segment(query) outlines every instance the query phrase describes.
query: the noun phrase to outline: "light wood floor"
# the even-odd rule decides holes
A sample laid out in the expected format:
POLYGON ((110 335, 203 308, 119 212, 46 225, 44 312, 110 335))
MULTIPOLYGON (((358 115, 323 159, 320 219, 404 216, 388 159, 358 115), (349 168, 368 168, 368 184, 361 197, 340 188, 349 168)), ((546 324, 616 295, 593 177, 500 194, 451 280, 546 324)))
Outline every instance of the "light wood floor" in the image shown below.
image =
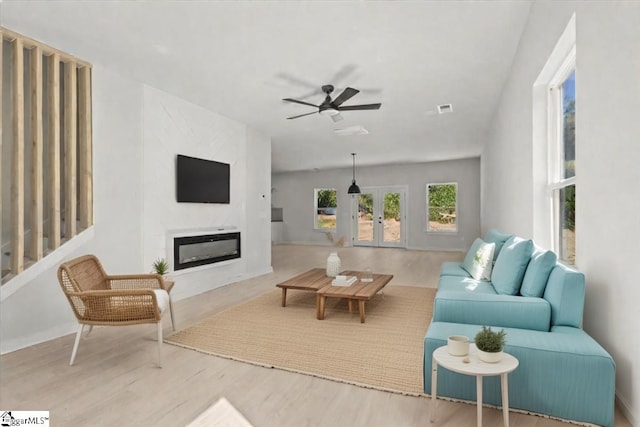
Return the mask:
MULTIPOLYGON (((74 337, 70 335, 0 357, 0 410, 50 410, 51 426, 185 426, 223 396, 256 427, 305 426, 428 426, 431 403, 427 397, 411 397, 353 386, 284 371, 264 368, 211 356, 167 344, 163 345, 164 367, 156 368, 155 326, 139 325, 122 328, 97 328, 81 343, 75 365, 71 368, 68 364, 74 337)), ((273 273, 227 286, 174 303, 177 326, 183 328, 209 314, 215 313, 274 288, 276 283, 312 267, 323 267, 331 247, 281 245, 273 247, 272 257, 273 273)), ((392 284, 436 287, 439 266, 443 261, 462 260, 463 254, 393 249, 339 248, 343 268, 360 269, 371 267, 374 272, 395 274, 392 284)), ((439 400, 437 426, 475 425, 475 405, 439 400)), ((511 426, 571 426, 555 420, 511 412, 511 426)), ((484 407, 484 426, 501 425, 501 411, 484 407)), ((616 426, 632 426, 616 411, 616 426)), ((164 316, 165 335, 171 333, 169 316, 164 316)))

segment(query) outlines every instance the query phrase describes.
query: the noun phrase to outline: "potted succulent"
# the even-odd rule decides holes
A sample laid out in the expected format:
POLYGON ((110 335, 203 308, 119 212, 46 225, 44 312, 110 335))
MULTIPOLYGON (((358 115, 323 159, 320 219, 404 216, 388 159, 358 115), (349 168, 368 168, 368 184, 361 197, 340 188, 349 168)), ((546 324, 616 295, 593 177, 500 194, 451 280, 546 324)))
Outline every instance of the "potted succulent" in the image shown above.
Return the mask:
POLYGON ((152 265, 153 271, 153 273, 158 274, 164 277, 168 273, 169 267, 168 263, 167 262, 164 258, 159 258, 154 261, 152 265))
POLYGON ((506 333, 504 329, 498 332, 491 330, 492 327, 482 326, 482 329, 475 335, 475 344, 478 350, 478 355, 481 360, 490 363, 495 363, 501 360, 503 348, 504 348, 506 333))

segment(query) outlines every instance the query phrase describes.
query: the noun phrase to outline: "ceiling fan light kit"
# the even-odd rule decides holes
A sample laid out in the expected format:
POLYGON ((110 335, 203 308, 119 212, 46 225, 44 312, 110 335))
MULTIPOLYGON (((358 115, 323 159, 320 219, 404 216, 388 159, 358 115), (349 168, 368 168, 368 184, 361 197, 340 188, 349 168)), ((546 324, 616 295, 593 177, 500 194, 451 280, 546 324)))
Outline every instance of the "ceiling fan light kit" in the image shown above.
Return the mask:
POLYGON ((351 154, 353 158, 353 176, 352 183, 348 189, 348 194, 359 194, 361 193, 360 189, 356 183, 355 174, 355 157, 356 153, 351 153, 351 154))

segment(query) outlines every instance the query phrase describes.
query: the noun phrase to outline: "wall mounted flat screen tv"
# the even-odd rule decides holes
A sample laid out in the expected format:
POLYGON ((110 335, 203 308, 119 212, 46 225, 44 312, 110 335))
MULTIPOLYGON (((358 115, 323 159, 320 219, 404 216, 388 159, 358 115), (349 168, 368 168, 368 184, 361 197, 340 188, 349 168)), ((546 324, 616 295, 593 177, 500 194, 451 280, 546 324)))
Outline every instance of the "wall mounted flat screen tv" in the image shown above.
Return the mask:
POLYGON ((177 202, 200 203, 213 203, 230 204, 230 164, 224 163, 181 155, 177 155, 176 168, 176 185, 177 202))

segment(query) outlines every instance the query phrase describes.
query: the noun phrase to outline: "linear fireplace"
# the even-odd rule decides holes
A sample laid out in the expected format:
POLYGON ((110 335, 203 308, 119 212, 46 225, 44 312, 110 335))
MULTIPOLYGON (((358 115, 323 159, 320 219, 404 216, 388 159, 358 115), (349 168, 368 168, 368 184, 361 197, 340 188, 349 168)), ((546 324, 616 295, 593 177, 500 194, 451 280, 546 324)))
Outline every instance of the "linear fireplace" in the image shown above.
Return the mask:
POLYGON ((174 253, 174 270, 179 270, 239 258, 241 258, 240 232, 232 232, 230 233, 200 235, 198 236, 174 237, 173 241, 174 253))

